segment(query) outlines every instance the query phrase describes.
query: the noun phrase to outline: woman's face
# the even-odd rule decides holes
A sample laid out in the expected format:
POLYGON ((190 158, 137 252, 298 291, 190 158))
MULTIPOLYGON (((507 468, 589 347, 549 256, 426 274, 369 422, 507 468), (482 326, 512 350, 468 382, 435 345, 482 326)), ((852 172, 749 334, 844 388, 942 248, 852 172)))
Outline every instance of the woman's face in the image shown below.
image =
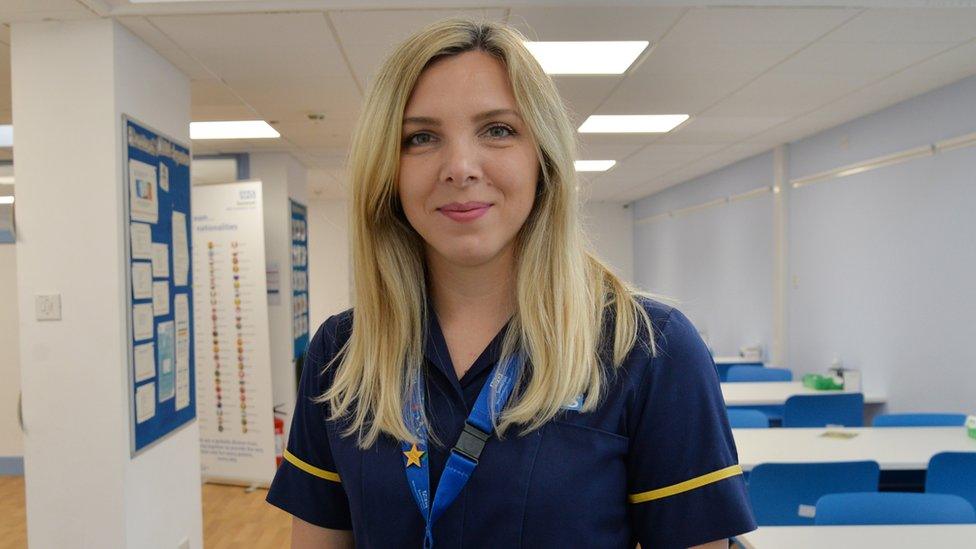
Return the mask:
POLYGON ((425 241, 428 255, 436 254, 450 263, 466 266, 482 265, 511 249, 515 237, 531 211, 536 191, 539 166, 534 142, 528 128, 519 115, 509 79, 501 62, 483 51, 471 51, 441 59, 428 66, 420 76, 404 111, 398 194, 408 221, 425 241))

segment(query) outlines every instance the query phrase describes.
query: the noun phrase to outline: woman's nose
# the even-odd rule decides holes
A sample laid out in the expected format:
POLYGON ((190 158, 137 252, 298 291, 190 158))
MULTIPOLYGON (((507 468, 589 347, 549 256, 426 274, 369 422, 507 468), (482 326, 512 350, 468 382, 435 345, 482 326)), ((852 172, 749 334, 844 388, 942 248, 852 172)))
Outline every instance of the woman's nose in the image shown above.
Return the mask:
POLYGON ((445 153, 440 180, 444 183, 462 187, 480 181, 483 176, 479 154, 475 143, 469 143, 465 139, 448 144, 445 148, 445 153))

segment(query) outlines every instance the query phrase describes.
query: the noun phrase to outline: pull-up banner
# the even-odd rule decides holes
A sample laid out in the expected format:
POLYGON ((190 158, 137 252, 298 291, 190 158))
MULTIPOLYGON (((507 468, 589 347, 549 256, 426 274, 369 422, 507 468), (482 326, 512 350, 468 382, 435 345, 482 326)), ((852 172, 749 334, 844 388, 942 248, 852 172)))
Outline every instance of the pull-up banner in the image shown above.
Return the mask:
POLYGON ((193 190, 194 211, 193 224, 195 279, 198 285, 195 302, 197 334, 196 350, 202 473, 206 480, 234 483, 269 485, 275 471, 274 431, 266 273, 261 182, 252 182, 197 186, 193 190))

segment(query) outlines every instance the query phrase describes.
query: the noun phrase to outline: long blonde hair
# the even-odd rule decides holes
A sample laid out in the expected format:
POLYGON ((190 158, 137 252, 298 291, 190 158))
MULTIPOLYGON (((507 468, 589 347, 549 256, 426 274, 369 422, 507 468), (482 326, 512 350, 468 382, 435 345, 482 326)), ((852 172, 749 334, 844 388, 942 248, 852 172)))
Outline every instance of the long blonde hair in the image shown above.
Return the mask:
POLYGON ((521 425, 523 433, 539 428, 576 396, 585 394, 582 412, 596 408, 607 380, 599 356, 606 312, 613 312, 612 363, 616 368, 632 349, 642 328, 654 353, 650 319, 634 292, 590 252, 579 221, 579 202, 574 161, 578 146, 574 129, 555 86, 523 44, 524 36, 503 23, 452 18, 440 21, 417 32, 398 47, 379 69, 365 98, 361 117, 353 138, 348 165, 352 194, 351 211, 354 289, 354 314, 351 336, 328 367, 337 368, 331 384, 317 400, 329 404, 331 420, 345 420, 344 436, 357 435, 359 447, 370 448, 382 432, 402 441, 417 442, 402 418, 405 393, 422 368, 428 311, 423 241, 402 214, 397 191, 403 112, 419 75, 435 59, 478 49, 496 57, 505 66, 521 116, 535 138, 540 167, 539 189, 533 208, 516 238, 516 311, 502 342, 502 357, 519 350, 528 358, 524 389, 515 393, 496 424, 499 435, 512 425, 521 425))

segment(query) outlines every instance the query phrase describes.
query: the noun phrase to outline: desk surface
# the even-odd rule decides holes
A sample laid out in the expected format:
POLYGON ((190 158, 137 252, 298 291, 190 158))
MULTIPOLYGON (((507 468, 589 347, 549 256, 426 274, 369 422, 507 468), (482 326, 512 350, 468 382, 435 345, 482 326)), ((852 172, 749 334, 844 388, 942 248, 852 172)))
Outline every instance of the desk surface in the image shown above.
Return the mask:
POLYGON ((762 364, 763 360, 759 359, 755 360, 749 360, 744 358, 740 356, 714 356, 712 361, 716 364, 727 364, 731 365, 736 364, 762 364))
POLYGON ((778 526, 762 527, 755 531, 736 538, 748 549, 778 549, 788 547, 792 549, 820 549, 826 547, 849 548, 880 548, 923 547, 927 549, 955 549, 968 546, 976 539, 976 525, 972 524, 963 525, 889 525, 867 526, 778 526))
MULTIPOLYGON (((786 382, 725 382, 721 384, 723 395, 728 406, 752 406, 783 405, 789 396, 800 395, 823 395, 836 394, 843 391, 821 391, 805 387, 801 381, 786 382)), ((869 390, 865 395, 865 404, 881 404, 885 402, 886 398, 884 394, 869 390)))
POLYGON ((815 428, 733 429, 740 462, 744 470, 750 470, 759 463, 782 462, 820 462, 874 460, 878 462, 883 470, 925 470, 929 460, 934 454, 945 451, 961 451, 976 452, 976 439, 968 437, 965 427, 873 428, 872 427, 832 429, 815 428), (851 438, 838 438, 821 436, 826 432, 857 434, 851 438))

